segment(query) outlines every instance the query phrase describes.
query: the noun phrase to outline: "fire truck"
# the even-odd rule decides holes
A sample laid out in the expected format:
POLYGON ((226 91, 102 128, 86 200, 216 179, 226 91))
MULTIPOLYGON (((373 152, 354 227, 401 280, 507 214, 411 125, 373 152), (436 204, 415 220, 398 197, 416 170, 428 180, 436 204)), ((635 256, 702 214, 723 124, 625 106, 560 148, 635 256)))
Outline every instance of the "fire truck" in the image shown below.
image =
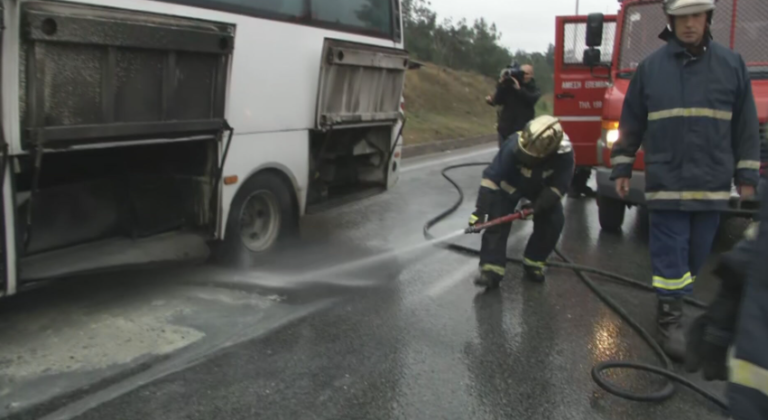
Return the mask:
MULTIPOLYGON (((560 16, 556 17, 555 91, 554 114, 560 118, 563 126, 573 142, 576 155, 577 167, 595 169, 600 223, 603 230, 616 231, 621 228, 627 207, 644 206, 644 164, 642 147, 638 152, 633 171, 629 193, 623 199, 619 197, 610 178, 610 154, 612 146, 619 138, 619 121, 625 94, 634 71, 644 58, 664 44, 658 36, 666 22, 661 0, 624 0, 617 15, 591 14, 587 16, 560 16)), ((727 46, 741 54, 749 69, 754 97, 757 105, 761 137, 765 139, 768 122, 768 49, 764 43, 768 36, 768 3, 764 0, 719 0, 711 28, 715 41, 727 46)), ((756 212, 758 205, 756 200, 740 200, 734 186, 727 214, 750 216, 756 212)))

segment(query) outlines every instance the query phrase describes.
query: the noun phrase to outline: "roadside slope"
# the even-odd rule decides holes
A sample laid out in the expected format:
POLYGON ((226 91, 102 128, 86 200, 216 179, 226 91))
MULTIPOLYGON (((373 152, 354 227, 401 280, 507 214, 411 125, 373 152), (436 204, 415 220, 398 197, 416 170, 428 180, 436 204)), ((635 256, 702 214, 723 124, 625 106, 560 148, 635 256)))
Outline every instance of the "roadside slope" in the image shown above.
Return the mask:
MULTIPOLYGON (((417 70, 407 71, 405 86, 405 107, 408 120, 404 132, 404 141, 406 145, 413 145, 440 141, 491 135, 495 134, 496 110, 485 103, 484 98, 495 90, 495 81, 487 77, 474 73, 455 70, 430 64, 426 65, 417 70)), ((537 113, 552 113, 552 94, 545 94, 536 106, 537 113)))

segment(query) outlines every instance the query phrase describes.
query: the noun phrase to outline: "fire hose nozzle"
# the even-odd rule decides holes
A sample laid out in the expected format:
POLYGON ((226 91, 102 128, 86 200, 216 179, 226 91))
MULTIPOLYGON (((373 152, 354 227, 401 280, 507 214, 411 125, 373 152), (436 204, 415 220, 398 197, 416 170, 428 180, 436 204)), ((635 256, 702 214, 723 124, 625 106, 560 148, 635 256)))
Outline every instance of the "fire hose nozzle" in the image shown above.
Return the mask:
POLYGON ((491 220, 487 222, 475 224, 467 228, 465 231, 466 234, 472 234, 477 233, 490 227, 506 223, 510 223, 515 220, 527 218, 529 216, 534 213, 532 209, 524 209, 514 213, 491 220))

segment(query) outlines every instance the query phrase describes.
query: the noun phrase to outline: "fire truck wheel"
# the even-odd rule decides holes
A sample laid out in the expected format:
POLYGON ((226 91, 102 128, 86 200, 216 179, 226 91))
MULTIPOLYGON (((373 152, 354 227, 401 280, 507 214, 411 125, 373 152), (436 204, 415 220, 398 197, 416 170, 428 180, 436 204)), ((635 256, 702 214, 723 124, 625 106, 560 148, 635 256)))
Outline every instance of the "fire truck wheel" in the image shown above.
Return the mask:
POLYGON ((626 208, 625 203, 619 200, 601 195, 598 195, 597 199, 599 220, 602 229, 609 232, 616 232, 620 231, 623 224, 626 208))
POLYGON ((255 263, 259 263, 269 257, 297 233, 297 211, 292 199, 292 186, 275 173, 267 172, 252 177, 243 184, 233 199, 228 216, 224 240, 217 252, 218 260, 228 266, 240 268, 245 268, 255 263))

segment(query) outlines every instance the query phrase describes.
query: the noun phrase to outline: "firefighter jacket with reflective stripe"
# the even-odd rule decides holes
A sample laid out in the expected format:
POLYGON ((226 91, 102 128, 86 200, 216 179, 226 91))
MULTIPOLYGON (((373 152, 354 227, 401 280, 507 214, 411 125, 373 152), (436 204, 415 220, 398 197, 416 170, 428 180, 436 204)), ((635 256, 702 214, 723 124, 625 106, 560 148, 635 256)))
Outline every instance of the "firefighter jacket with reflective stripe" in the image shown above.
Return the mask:
POLYGON ((768 248, 768 182, 764 181, 761 186, 760 221, 756 239, 750 242, 754 250, 743 249, 744 254, 752 257, 749 266, 741 305, 733 355, 729 362, 730 374, 728 389, 728 397, 731 415, 734 420, 756 420, 768 418, 768 259, 764 256, 768 248))
POLYGON ((620 123, 620 139, 614 144, 611 155, 613 168, 611 179, 631 177, 635 155, 641 144, 644 150, 645 170, 645 193, 648 209, 700 211, 726 209, 734 177, 737 185, 757 185, 760 153, 759 124, 748 71, 740 55, 712 41, 708 42, 701 54, 692 55, 673 36, 667 44, 646 58, 638 67, 630 83, 624 100, 620 123))
POLYGON ((518 132, 509 137, 503 144, 492 162, 483 172, 481 187, 503 191, 511 195, 516 193, 531 200, 535 199, 544 188, 550 188, 562 198, 569 189, 574 169, 574 153, 568 136, 564 134, 564 138, 558 150, 540 164, 531 169, 521 164, 517 156, 518 141, 520 133, 518 132))

